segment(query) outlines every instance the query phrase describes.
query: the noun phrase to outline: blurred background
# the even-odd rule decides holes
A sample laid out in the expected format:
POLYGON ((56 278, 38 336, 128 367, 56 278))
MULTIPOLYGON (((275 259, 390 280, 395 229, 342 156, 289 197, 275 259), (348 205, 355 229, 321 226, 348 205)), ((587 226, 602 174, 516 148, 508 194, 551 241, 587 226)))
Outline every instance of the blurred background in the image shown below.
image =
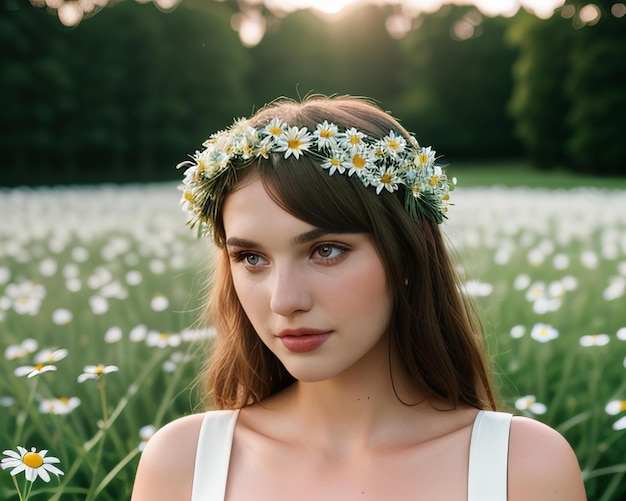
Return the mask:
MULTIPOLYGON (((175 168, 212 133, 280 96, 300 99, 313 93, 368 96, 393 113, 425 145, 432 145, 459 181, 450 218, 443 228, 459 259, 459 271, 482 319, 503 408, 542 420, 562 433, 576 450, 590 501, 624 501, 626 495, 626 135, 626 2, 609 0, 0 0, 0 354, 0 451, 34 447, 60 459, 61 479, 31 484, 18 475, 33 501, 116 501, 129 498, 140 452, 156 428, 182 415, 200 409, 204 394, 196 379, 215 330, 197 322, 205 302, 211 245, 186 227, 175 185, 183 176, 175 168), (78 382, 91 363, 120 368, 95 381, 78 382), (24 376, 44 365, 47 373, 24 376)), ((21 500, 8 470, 0 473, 0 500, 21 500)))
POLYGON ((626 173, 626 4, 610 0, 483 0, 450 2, 442 0, 135 0, 0 0, 0 186, 144 182, 179 179, 174 166, 197 148, 209 134, 281 95, 298 99, 312 93, 362 95, 375 99, 385 110, 391 111, 424 144, 431 145, 451 163, 509 164, 524 161, 537 168, 619 177, 626 173))

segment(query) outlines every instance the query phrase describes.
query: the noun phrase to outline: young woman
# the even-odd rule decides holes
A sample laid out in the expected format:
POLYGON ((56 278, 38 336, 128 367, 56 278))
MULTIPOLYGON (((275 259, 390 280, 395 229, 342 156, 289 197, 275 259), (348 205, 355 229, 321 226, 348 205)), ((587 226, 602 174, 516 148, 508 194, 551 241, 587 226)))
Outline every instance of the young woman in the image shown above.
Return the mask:
POLYGON ((191 225, 213 238, 217 248, 208 312, 218 332, 205 376, 214 411, 182 417, 161 429, 149 442, 140 460, 132 501, 371 500, 506 501, 585 500, 585 494, 577 461, 571 448, 557 432, 537 421, 498 412, 478 324, 456 277, 438 225, 446 218, 453 183, 436 163, 435 152, 421 146, 396 120, 365 100, 350 98, 310 98, 301 103, 282 100, 212 136, 186 166, 183 206, 191 215, 191 225))

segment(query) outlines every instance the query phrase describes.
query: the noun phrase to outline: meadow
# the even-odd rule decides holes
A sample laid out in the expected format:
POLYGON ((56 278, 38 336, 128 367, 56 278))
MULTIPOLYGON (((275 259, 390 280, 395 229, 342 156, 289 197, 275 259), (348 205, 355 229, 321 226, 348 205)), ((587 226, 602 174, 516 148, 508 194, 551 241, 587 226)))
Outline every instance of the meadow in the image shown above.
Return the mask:
MULTIPOLYGON (((0 498, 46 500, 128 500, 140 451, 154 430, 173 419, 201 408, 201 390, 195 380, 212 337, 212 329, 198 327, 209 269, 211 246, 185 227, 185 216, 178 208, 179 193, 171 183, 144 186, 107 186, 0 190, 0 451, 36 450, 56 458, 63 475, 27 482, 23 473, 13 476, 8 468, 0 472, 0 498)), ((626 191, 608 186, 594 188, 519 186, 480 186, 482 179, 456 190, 445 232, 458 257, 459 270, 481 317, 505 408, 546 422, 564 434, 578 454, 590 501, 626 500, 626 191)))

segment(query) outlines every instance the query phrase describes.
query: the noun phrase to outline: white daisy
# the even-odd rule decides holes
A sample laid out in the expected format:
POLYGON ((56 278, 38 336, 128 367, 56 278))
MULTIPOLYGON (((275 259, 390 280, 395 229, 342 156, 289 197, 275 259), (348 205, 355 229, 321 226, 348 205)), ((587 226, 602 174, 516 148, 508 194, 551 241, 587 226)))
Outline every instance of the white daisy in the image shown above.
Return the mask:
POLYGON ((78 376, 77 381, 80 383, 84 382, 90 379, 97 380, 102 376, 119 370, 118 366, 110 365, 106 366, 103 364, 98 364, 97 366, 91 365, 85 366, 83 370, 84 372, 78 376))
POLYGON ((50 456, 46 457, 48 450, 42 450, 38 452, 34 447, 29 451, 23 447, 17 445, 17 452, 12 450, 6 450, 2 452, 6 457, 1 459, 0 466, 2 469, 13 468, 10 473, 13 477, 23 471, 28 481, 34 482, 38 476, 45 482, 50 482, 50 472, 58 476, 64 474, 61 470, 54 466, 53 463, 59 463, 60 459, 50 456))
POLYGON ((40 403, 39 408, 39 412, 43 414, 48 414, 63 415, 68 414, 78 407, 81 401, 78 397, 63 397, 57 398, 43 399, 40 403))
POLYGON ((558 330, 551 326, 543 323, 538 323, 533 326, 531 331, 530 336, 537 341, 543 343, 548 342, 555 339, 559 337, 559 333, 558 330))
POLYGON ((406 145, 406 141, 403 136, 397 135, 392 131, 389 131, 391 132, 381 140, 382 151, 394 157, 403 152, 404 152, 406 145))
POLYGON ((276 139, 282 135, 286 128, 286 124, 282 120, 277 118, 274 118, 263 128, 262 133, 268 136, 270 136, 276 139))
POLYGON ((373 185, 376 186, 376 193, 380 194, 383 189, 385 189, 390 192, 392 192, 398 189, 398 186, 401 181, 394 169, 385 169, 384 167, 379 169, 373 177, 373 185))
POLYGON ((321 167, 328 170, 330 175, 332 175, 336 172, 343 174, 346 169, 345 165, 347 158, 345 154, 342 150, 336 149, 331 150, 331 156, 327 158, 321 162, 321 167))
POLYGON ((344 148, 352 152, 356 149, 360 149, 364 144, 364 139, 366 135, 355 128, 351 128, 342 133, 337 135, 338 142, 340 147, 344 148))
POLYGON ((541 415, 547 413, 547 407, 542 403, 536 401, 536 397, 533 395, 528 395, 518 399, 515 404, 515 407, 519 410, 532 412, 534 414, 541 415))
POLYGON ((276 152, 285 152, 284 157, 286 160, 292 154, 297 160, 303 152, 309 149, 313 138, 306 128, 289 127, 283 134, 276 139, 276 152))
POLYGON ((335 148, 337 145, 337 140, 338 128, 334 123, 330 123, 325 120, 322 124, 317 124, 316 129, 313 134, 317 141, 317 146, 318 150, 326 148, 335 148))

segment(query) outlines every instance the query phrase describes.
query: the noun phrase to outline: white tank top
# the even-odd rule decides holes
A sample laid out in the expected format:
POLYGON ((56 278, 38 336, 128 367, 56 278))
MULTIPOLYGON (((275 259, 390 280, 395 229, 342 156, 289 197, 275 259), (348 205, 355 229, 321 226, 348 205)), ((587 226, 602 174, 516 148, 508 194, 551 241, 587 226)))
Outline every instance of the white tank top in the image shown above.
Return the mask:
MULTIPOLYGON (((507 473, 509 434, 512 414, 480 410, 474 421, 470 443, 468 485, 468 501, 507 501, 507 473)), ((235 410, 208 411, 204 417, 199 436, 193 481, 192 501, 224 501, 231 451, 235 427, 239 411, 235 410)))

